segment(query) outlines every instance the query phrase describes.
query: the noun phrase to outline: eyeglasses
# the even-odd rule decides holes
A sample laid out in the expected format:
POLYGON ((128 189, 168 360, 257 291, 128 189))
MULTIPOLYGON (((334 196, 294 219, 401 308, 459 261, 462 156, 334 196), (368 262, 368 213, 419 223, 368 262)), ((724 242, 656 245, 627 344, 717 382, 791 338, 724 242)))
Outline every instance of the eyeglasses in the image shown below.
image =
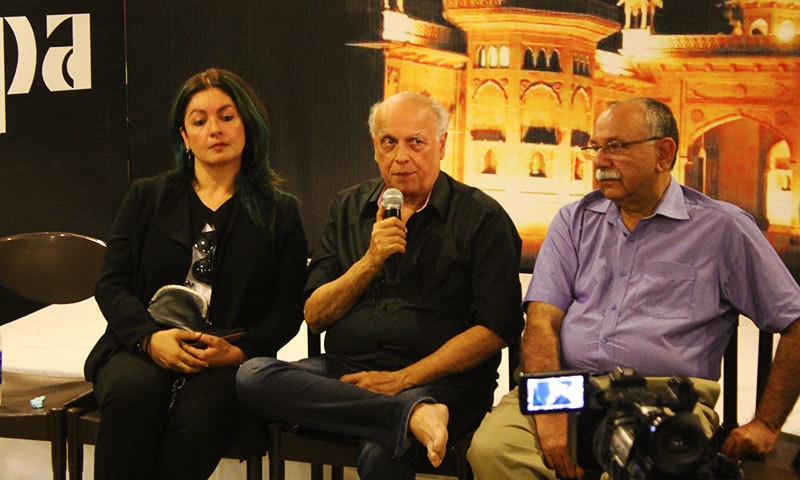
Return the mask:
POLYGON ((598 153, 602 150, 605 155, 609 157, 617 156, 621 154, 621 151, 631 146, 657 140, 660 140, 666 137, 660 136, 656 136, 643 139, 626 142, 612 141, 603 146, 597 145, 591 145, 580 148, 581 154, 585 160, 592 161, 596 160, 598 153))
POLYGON ((196 280, 210 285, 213 283, 214 275, 214 256, 217 238, 215 230, 209 230, 200 234, 194 247, 202 256, 192 266, 192 274, 196 280))

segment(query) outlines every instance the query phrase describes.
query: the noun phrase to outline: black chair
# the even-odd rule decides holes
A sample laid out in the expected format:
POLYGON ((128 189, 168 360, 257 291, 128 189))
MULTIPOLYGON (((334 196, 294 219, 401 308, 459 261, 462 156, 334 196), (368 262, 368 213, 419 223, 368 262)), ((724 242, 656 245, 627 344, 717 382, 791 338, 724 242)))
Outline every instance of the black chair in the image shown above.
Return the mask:
MULTIPOLYGON (((311 480, 323 480, 323 465, 331 465, 331 480, 343 480, 343 467, 355 467, 358 457, 358 443, 356 439, 317 431, 279 423, 271 423, 269 427, 271 446, 269 458, 270 480, 285 480, 285 461, 311 463, 311 480)), ((456 477, 461 480, 470 480, 474 478, 466 456, 472 437, 472 433, 452 441, 448 445, 444 460, 440 466, 435 468, 429 462, 420 462, 416 473, 456 477)), ((307 329, 308 355, 315 356, 321 353, 320 337, 307 329)), ((514 372, 517 356, 517 347, 509 348, 509 387, 515 385, 514 372)))
MULTIPOLYGON (((3 291, 2 310, 19 309, 21 304, 29 311, 46 305, 74 303, 93 296, 95 283, 101 268, 105 245, 102 241, 79 234, 59 232, 39 232, 14 235, 0 238, 0 287, 3 291)), ((3 372, 3 396, 0 408, 0 436, 10 438, 50 441, 53 479, 64 480, 66 473, 66 409, 92 393, 92 385, 81 378, 60 378, 9 372, 3 372), (29 399, 42 395, 46 396, 46 408, 36 409, 30 405, 29 399)))
MULTIPOLYGON (((764 460, 754 459, 745 459, 740 465, 744 478, 748 480, 753 479, 765 479, 774 480, 786 478, 796 479, 800 477, 793 469, 792 462, 800 451, 800 436, 782 432, 772 452, 764 460)), ((720 441, 732 430, 738 426, 737 416, 738 408, 738 328, 734 332, 724 354, 723 371, 723 415, 720 441)), ((756 397, 756 406, 760 402, 771 370, 773 350, 773 341, 774 335, 768 332, 759 331, 757 362, 756 397)))

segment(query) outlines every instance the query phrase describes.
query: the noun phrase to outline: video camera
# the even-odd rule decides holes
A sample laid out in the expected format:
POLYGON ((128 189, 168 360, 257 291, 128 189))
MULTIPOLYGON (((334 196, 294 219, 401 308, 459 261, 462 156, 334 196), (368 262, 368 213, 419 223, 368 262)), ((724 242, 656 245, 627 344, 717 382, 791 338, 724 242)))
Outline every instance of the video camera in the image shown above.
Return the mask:
POLYGON ((587 471, 600 470, 607 472, 612 480, 690 479, 739 480, 741 475, 736 464, 713 448, 693 410, 698 398, 697 392, 688 378, 674 376, 664 385, 648 385, 647 380, 630 369, 617 369, 607 376, 591 376, 585 371, 566 371, 524 374, 520 382, 519 401, 522 414, 571 412, 569 438, 571 451, 578 464, 587 471))

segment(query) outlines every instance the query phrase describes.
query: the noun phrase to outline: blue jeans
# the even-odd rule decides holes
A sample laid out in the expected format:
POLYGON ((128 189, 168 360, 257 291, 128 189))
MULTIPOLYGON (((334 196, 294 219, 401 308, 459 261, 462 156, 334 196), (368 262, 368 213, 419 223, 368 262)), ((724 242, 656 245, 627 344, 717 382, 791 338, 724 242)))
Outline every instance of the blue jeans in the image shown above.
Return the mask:
POLYGON ((408 423, 413 408, 421 402, 446 404, 450 410, 449 435, 454 439, 476 428, 485 413, 491 405, 491 397, 487 401, 472 388, 437 385, 426 385, 409 389, 394 396, 380 394, 340 381, 340 376, 353 370, 322 355, 294 362, 286 362, 266 357, 251 359, 240 367, 236 380, 237 392, 244 405, 266 419, 361 439, 361 450, 357 467, 361 479, 414 479, 416 461, 426 458, 426 450, 408 431, 408 423))

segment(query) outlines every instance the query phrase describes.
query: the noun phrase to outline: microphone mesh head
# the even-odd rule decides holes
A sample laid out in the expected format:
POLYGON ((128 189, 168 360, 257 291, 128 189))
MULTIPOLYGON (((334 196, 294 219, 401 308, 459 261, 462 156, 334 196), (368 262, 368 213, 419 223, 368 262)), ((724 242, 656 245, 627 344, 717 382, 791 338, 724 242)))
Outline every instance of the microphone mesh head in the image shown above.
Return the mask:
POLYGON ((386 209, 393 209, 400 210, 402 206, 403 202, 403 196, 402 192, 395 188, 388 188, 384 193, 382 198, 384 207, 386 209))

